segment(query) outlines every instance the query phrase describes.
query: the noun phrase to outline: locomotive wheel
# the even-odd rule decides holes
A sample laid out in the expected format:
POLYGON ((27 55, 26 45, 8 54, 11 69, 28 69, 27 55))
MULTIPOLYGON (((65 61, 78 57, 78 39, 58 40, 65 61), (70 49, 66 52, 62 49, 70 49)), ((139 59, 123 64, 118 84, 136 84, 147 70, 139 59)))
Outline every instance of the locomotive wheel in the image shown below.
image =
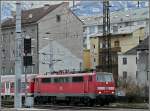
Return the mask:
POLYGON ((106 103, 102 102, 101 101, 100 106, 104 106, 105 104, 106 103))
POLYGON ((54 96, 52 99, 52 104, 57 104, 56 98, 54 96))
POLYGON ((94 104, 94 100, 93 100, 89 98, 85 98, 84 101, 84 105, 87 106, 92 107, 94 104))

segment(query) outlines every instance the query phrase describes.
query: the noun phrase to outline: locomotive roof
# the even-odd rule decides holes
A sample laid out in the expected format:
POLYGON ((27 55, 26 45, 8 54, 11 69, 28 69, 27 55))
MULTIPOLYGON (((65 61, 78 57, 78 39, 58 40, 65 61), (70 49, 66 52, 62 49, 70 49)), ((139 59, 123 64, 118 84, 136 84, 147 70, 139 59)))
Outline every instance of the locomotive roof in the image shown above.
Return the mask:
POLYGON ((56 74, 58 73, 54 74, 41 74, 35 77, 38 78, 51 77, 70 77, 81 76, 90 75, 94 75, 96 73, 91 72, 93 73, 78 73, 72 74, 74 73, 62 74, 56 74))

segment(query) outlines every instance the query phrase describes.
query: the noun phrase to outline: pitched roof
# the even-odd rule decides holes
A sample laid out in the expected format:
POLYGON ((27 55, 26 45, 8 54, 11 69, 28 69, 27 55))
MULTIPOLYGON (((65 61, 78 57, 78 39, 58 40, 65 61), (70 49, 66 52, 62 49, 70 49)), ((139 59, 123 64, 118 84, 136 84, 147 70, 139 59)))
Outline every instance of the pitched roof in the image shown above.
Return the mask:
POLYGON ((142 50, 148 50, 149 49, 148 45, 149 47, 148 41, 149 43, 149 37, 148 37, 145 39, 138 45, 124 53, 126 55, 136 55, 137 53, 137 51, 142 50))
MULTIPOLYGON (((124 22, 133 21, 144 20, 148 18, 149 18, 148 7, 144 8, 138 8, 133 10, 117 11, 111 13, 110 16, 111 23, 117 23, 124 22)), ((84 22, 85 26, 98 25, 102 25, 103 23, 103 16, 101 15, 95 15, 91 16, 80 16, 79 18, 84 22)))
MULTIPOLYGON (((119 27, 117 32, 113 32, 111 29, 111 32, 110 32, 112 36, 120 35, 124 35, 131 34, 135 31, 141 28, 145 28, 144 27, 143 25, 140 25, 136 26, 131 26, 120 28, 119 27)), ((90 35, 90 37, 102 37, 103 35, 103 33, 102 32, 98 33, 100 32, 90 35)))
MULTIPOLYGON (((45 7, 36 8, 28 10, 23 10, 22 13, 22 24, 34 23, 41 19, 41 18, 45 16, 52 11, 62 4, 61 2, 60 4, 52 5, 47 5, 46 7, 44 6, 45 7), (30 16, 32 17, 29 17, 30 16)), ((15 18, 11 18, 7 20, 2 23, 2 27, 9 27, 14 26, 16 21, 15 22, 15 18)))

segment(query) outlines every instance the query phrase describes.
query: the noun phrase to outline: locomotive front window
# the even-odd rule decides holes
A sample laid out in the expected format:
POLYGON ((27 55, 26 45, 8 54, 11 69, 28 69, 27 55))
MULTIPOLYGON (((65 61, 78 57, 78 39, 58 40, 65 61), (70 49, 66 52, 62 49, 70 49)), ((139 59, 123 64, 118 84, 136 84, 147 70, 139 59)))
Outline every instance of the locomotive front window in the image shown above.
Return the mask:
POLYGON ((9 89, 9 82, 6 82, 6 89, 9 89))
POLYGON ((113 81, 113 79, 112 75, 97 75, 97 81, 102 82, 109 82, 113 81))

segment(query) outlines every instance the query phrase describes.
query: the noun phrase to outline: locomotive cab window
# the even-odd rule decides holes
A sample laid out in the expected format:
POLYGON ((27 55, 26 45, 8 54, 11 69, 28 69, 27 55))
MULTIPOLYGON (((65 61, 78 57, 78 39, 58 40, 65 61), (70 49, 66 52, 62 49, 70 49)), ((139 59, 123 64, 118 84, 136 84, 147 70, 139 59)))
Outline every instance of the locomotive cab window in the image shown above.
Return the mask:
POLYGON ((51 83, 51 78, 42 78, 42 83, 51 83))
POLYGON ((83 82, 83 77, 72 77, 72 82, 83 82))
POLYGON ((97 77, 97 81, 102 82, 112 82, 113 80, 113 76, 108 74, 104 74, 106 75, 97 75, 96 79, 97 77))

